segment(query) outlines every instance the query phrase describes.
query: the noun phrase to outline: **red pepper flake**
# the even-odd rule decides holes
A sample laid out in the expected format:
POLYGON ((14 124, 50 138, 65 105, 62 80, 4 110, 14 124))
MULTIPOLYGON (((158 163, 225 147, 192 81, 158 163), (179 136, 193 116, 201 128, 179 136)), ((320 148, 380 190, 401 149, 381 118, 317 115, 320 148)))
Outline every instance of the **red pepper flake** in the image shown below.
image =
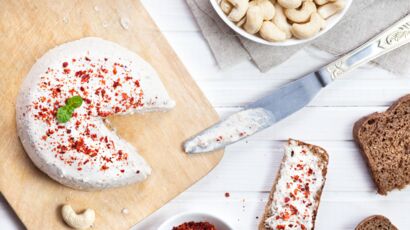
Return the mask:
POLYGON ((293 182, 295 182, 299 180, 299 176, 297 175, 293 176, 290 177, 295 181, 293 182))
POLYGON ((113 85, 114 89, 119 86, 121 86, 120 80, 119 79, 113 83, 113 85))
POLYGON ((290 198, 289 197, 285 197, 284 200, 285 204, 286 203, 290 201, 290 198))
POLYGON ((297 208, 292 205, 289 205, 291 211, 291 215, 296 215, 298 212, 297 208))
POLYGON ((137 81, 136 79, 135 84, 137 87, 140 87, 140 83, 138 79, 137 81))
POLYGON ((117 74, 117 70, 115 66, 114 66, 113 70, 113 74, 116 75, 117 74))
POLYGON ((277 225, 277 229, 280 230, 284 230, 285 229, 285 225, 277 225))
POLYGON ((224 194, 226 198, 229 198, 230 197, 230 193, 229 192, 225 192, 225 194, 224 194))
POLYGON ((78 171, 82 171, 82 168, 80 167, 77 168, 78 171))
POLYGON ((72 71, 71 70, 66 68, 67 69, 62 70, 64 71, 64 74, 68 74, 72 71))
POLYGON ((282 217, 282 219, 286 221, 287 220, 291 217, 290 216, 288 212, 285 212, 282 217))
POLYGON ((75 73, 76 78, 77 77, 80 77, 84 75, 85 73, 86 75, 86 71, 82 70, 78 71, 75 73))
POLYGON ((90 78, 90 75, 88 74, 86 74, 81 77, 81 82, 84 83, 88 82, 90 78))
POLYGON ((63 68, 66 68, 68 66, 68 62, 63 62, 62 64, 63 68))
POLYGON ((100 170, 103 171, 107 170, 108 169, 110 168, 104 164, 105 165, 101 166, 100 170))
POLYGON ((310 168, 309 167, 307 174, 309 176, 313 174, 313 170, 310 168))
POLYGON ((86 57, 85 58, 86 61, 91 61, 90 58, 86 57))
POLYGON ((126 171, 123 169, 121 169, 120 172, 123 173, 126 171))
POLYGON ((302 230, 306 230, 306 229, 305 225, 301 224, 301 228, 302 230))

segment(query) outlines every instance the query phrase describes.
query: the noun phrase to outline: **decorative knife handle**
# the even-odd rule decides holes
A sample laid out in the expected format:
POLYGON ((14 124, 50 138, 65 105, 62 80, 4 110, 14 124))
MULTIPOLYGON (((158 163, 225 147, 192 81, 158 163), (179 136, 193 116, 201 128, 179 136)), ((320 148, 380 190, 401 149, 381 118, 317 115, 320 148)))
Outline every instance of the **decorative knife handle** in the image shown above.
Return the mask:
POLYGON ((358 67, 374 59, 410 42, 410 14, 409 14, 388 28, 384 31, 361 46, 343 56, 337 60, 331 63, 323 68, 330 73, 330 77, 334 80, 336 79, 345 73, 358 67))

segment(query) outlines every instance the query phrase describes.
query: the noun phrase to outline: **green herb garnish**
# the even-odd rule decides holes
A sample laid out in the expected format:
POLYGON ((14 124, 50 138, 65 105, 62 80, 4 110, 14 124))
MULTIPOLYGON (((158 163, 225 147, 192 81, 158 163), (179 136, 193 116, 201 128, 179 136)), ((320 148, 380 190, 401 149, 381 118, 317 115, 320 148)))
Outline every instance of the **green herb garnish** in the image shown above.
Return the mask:
POLYGON ((60 123, 66 123, 71 118, 73 113, 75 109, 80 107, 82 105, 83 101, 83 99, 79 96, 74 96, 68 99, 67 100, 66 105, 59 108, 56 115, 57 119, 60 123))

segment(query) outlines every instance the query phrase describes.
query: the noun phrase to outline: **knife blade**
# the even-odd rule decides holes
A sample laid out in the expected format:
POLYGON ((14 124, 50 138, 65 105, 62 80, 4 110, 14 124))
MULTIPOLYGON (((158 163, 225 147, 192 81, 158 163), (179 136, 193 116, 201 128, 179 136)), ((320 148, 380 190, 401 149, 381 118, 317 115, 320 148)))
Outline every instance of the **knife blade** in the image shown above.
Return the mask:
POLYGON ((193 153, 208 152, 219 149, 248 137, 266 128, 301 109, 309 103, 317 94, 321 89, 349 71, 353 70, 359 66, 410 42, 410 16, 409 14, 361 46, 331 63, 275 90, 271 94, 248 105, 242 110, 232 115, 208 128, 189 139, 184 144, 184 150, 188 153, 193 153))

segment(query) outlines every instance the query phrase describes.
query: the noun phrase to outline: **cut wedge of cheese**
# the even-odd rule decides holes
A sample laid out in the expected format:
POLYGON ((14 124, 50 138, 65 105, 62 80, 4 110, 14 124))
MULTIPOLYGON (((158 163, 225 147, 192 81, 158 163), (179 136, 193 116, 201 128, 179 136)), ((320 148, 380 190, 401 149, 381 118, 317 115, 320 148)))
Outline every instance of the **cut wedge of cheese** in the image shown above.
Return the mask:
POLYGON ((175 106, 154 69, 136 54, 114 43, 97 38, 90 37, 61 45, 49 51, 36 62, 23 82, 16 104, 16 118, 19 137, 28 155, 37 167, 55 180, 65 185, 76 189, 93 190, 121 186, 142 181, 149 176, 151 169, 134 147, 119 137, 104 124, 106 116, 169 110, 175 106), (74 111, 68 122, 62 123, 55 118, 58 108, 65 105, 67 100, 74 96, 80 96, 83 100, 82 105, 74 111))

